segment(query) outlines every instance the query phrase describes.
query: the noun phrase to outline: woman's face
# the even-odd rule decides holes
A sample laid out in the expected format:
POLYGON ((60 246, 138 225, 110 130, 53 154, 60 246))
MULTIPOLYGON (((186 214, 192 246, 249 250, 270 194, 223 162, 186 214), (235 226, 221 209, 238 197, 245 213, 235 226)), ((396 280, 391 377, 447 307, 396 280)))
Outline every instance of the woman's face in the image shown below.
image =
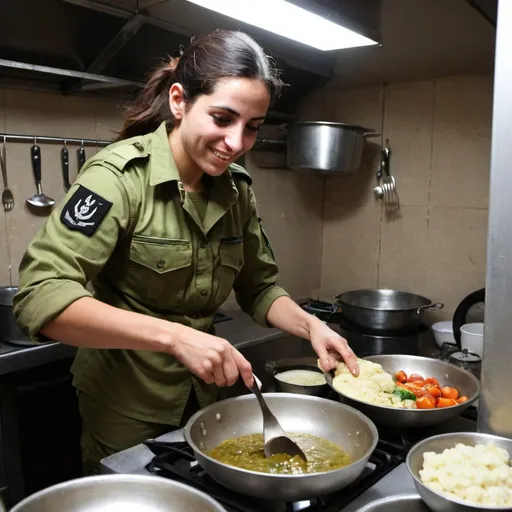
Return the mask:
POLYGON ((232 162, 251 149, 255 142, 258 130, 264 120, 270 101, 270 95, 266 85, 260 79, 236 78, 219 80, 211 94, 199 96, 188 109, 183 97, 181 85, 175 83, 170 89, 170 104, 173 114, 177 120, 175 131, 176 131, 184 151, 194 165, 208 175, 217 176, 223 173, 232 162))

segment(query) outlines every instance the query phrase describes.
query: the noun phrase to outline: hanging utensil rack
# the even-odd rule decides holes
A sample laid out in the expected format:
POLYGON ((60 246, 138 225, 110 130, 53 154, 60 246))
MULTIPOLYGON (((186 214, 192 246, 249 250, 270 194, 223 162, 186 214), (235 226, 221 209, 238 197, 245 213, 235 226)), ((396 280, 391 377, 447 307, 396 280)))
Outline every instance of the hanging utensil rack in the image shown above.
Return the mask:
MULTIPOLYGON (((38 135, 26 135, 18 134, 0 133, 0 140, 7 142, 32 142, 35 140, 42 142, 57 144, 62 144, 86 146, 101 146, 103 147, 113 143, 113 141, 96 139, 65 137, 61 137, 38 135)), ((270 147, 278 149, 286 147, 286 140, 278 140, 258 138, 255 145, 254 149, 269 149, 270 147)))

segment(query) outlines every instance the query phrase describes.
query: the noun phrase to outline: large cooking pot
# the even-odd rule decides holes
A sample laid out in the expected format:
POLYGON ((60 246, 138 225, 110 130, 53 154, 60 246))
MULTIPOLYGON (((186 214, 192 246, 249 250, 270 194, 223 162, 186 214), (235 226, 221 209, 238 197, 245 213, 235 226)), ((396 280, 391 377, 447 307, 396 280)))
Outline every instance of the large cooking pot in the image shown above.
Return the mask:
POLYGON ((440 303, 432 304, 429 298, 407 292, 385 289, 363 289, 338 294, 335 298, 344 316, 347 320, 367 329, 383 331, 403 331, 414 330, 422 321, 423 313, 427 310, 440 310, 445 306, 440 303))
POLYGON ((469 372, 459 367, 437 359, 408 355, 379 355, 362 358, 381 365, 385 371, 393 375, 400 370, 405 371, 407 375, 414 373, 420 374, 424 377, 435 377, 442 386, 451 386, 456 388, 460 394, 469 397, 466 402, 452 407, 429 409, 403 409, 374 405, 350 397, 335 389, 333 385, 333 372, 325 373, 328 384, 340 395, 343 402, 359 410, 379 425, 398 427, 428 427, 446 422, 462 414, 478 397, 480 390, 480 384, 477 378, 469 372))
POLYGON ((360 168, 364 144, 367 137, 380 136, 378 132, 358 126, 334 122, 306 121, 294 123, 288 126, 287 145, 287 166, 297 171, 312 171, 318 174, 353 174, 360 168))
POLYGON ((14 316, 13 309, 13 298, 18 291, 18 287, 12 287, 0 287, 0 340, 6 341, 19 340, 24 340, 28 341, 19 328, 14 316))
POLYGON ((138 475, 103 475, 75 479, 49 487, 29 496, 16 505, 10 512, 103 512, 109 510, 115 511, 174 512, 227 512, 220 504, 204 493, 184 484, 156 476, 138 475))
POLYGON ((348 406, 335 401, 312 396, 284 393, 264 393, 266 402, 286 432, 311 434, 328 440, 338 445, 349 454, 353 462, 346 467, 328 472, 293 475, 268 474, 241 469, 218 462, 204 453, 227 439, 262 432, 262 413, 255 395, 244 395, 215 403, 199 411, 191 417, 184 429, 185 437, 200 465, 215 480, 222 485, 237 492, 270 500, 293 502, 331 493, 349 485, 361 474, 378 441, 378 433, 374 424, 360 412, 348 406))

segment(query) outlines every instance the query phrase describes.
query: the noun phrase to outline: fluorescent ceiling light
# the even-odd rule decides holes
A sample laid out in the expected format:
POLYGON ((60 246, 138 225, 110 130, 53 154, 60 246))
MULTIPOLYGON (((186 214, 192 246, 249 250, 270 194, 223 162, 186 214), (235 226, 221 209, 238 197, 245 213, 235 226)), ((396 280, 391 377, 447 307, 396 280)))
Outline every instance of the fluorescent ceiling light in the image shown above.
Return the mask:
POLYGON ((324 51, 379 44, 374 41, 284 0, 188 0, 188 1, 224 15, 302 43, 324 51))

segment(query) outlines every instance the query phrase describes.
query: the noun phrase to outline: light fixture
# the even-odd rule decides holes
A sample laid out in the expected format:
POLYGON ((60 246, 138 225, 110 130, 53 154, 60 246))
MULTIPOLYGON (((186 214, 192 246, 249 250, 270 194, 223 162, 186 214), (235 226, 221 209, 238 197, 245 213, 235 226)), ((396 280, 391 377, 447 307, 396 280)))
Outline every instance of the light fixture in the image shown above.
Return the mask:
POLYGON ((284 0, 188 0, 188 1, 227 16, 324 51, 379 44, 377 42, 284 0))

